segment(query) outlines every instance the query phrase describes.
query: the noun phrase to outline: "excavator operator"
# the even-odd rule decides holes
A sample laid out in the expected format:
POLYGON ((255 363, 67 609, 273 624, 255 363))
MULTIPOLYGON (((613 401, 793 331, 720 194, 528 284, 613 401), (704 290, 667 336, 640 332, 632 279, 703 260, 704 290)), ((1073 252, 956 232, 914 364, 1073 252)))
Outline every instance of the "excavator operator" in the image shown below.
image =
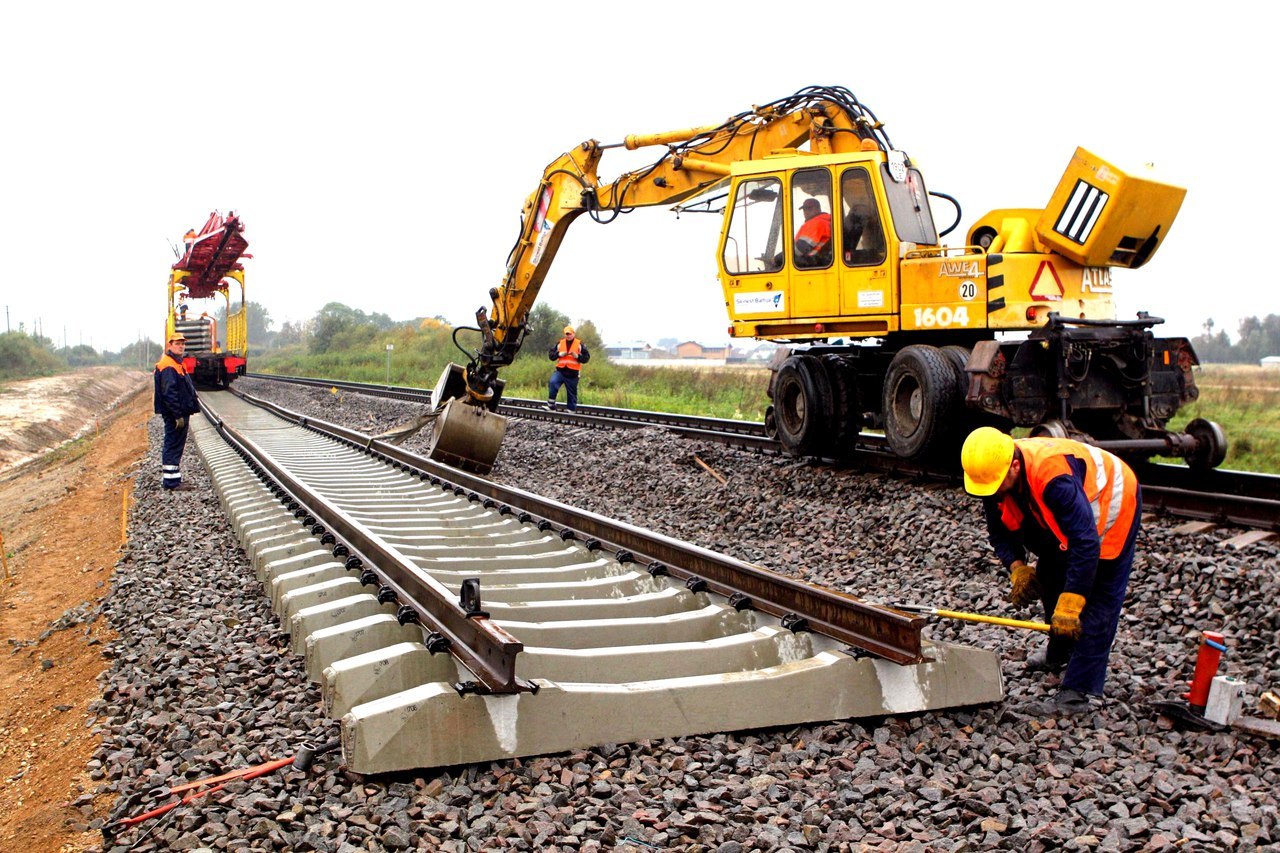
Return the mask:
POLYGON ((831 260, 832 218, 830 213, 822 211, 820 201, 815 198, 808 198, 802 204, 800 209, 804 216, 804 221, 797 233, 795 243, 795 265, 800 268, 814 268, 827 266, 831 260))

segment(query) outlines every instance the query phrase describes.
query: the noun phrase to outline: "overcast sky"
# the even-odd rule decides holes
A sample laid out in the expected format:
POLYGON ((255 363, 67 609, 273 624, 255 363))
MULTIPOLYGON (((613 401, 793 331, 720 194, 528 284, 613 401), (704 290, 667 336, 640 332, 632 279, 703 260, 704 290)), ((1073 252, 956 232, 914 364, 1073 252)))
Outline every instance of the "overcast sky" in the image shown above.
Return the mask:
MULTIPOLYGON (((161 337, 172 242, 215 209, 241 213, 250 245, 249 298, 264 304, 275 322, 306 319, 330 300, 400 319, 437 314, 465 325, 500 279, 522 205, 549 161, 578 142, 706 124, 813 84, 846 85, 885 122, 890 138, 922 169, 930 188, 959 198, 965 216, 951 243, 991 208, 1044 206, 1077 144, 1123 166, 1153 163, 1159 176, 1189 188, 1180 215, 1155 259, 1143 269, 1115 274, 1121 317, 1144 309, 1168 319, 1163 333, 1195 335, 1208 317, 1233 334, 1240 317, 1280 312, 1275 276, 1265 258, 1276 227, 1267 215, 1280 187, 1272 157, 1276 6, 1251 5, 1247 16, 1158 3, 763 4, 243 3, 21 3, 0 11, 0 264, 0 289, 11 329, 41 317, 46 335, 115 350, 142 335, 161 337)), ((609 340, 673 338, 723 342, 728 321, 714 271, 718 216, 683 216, 651 207, 604 227, 582 217, 572 226, 540 297, 575 319, 592 318, 609 340)), ((600 170, 606 179, 637 163, 607 152, 600 170)), ((937 203, 940 224, 951 218, 947 204, 937 203)))

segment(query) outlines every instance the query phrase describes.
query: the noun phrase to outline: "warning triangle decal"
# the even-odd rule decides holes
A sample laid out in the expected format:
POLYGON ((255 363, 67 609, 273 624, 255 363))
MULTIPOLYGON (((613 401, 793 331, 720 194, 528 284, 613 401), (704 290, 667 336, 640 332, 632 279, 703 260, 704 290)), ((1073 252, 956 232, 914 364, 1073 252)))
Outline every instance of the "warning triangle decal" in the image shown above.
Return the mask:
POLYGON ((1051 262, 1046 260, 1041 262, 1029 291, 1031 297, 1034 301, 1049 302, 1061 302, 1064 292, 1064 288, 1051 262))

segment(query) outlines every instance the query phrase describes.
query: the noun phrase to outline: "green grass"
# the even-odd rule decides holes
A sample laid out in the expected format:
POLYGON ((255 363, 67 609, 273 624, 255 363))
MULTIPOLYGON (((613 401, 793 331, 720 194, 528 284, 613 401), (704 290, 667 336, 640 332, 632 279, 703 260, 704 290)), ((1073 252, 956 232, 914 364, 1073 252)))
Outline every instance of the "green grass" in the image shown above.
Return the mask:
MULTIPOLYGON (((608 363, 602 358, 584 365, 579 386, 580 404, 617 407, 746 420, 762 421, 768 401, 765 393, 768 381, 768 370, 760 368, 643 367, 608 363)), ((507 382, 504 394, 511 397, 546 398, 552 363, 545 359, 521 358, 501 374, 507 382)))
POLYGON ((1275 474, 1280 473, 1280 370, 1244 365, 1208 365, 1198 370, 1196 379, 1200 392, 1199 400, 1181 410, 1170 424, 1171 428, 1182 429, 1190 419, 1203 418, 1216 422, 1222 427, 1228 442, 1228 452, 1222 468, 1275 474))

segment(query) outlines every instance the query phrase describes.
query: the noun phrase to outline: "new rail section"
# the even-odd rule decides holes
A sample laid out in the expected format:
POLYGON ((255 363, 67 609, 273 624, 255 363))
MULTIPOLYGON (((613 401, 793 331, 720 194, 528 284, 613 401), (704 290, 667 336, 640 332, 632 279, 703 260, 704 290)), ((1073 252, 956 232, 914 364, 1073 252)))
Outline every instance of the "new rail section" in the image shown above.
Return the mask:
POLYGON ((215 391, 202 396, 205 416, 194 423, 195 439, 221 501, 310 678, 322 684, 326 711, 341 721, 344 762, 355 772, 374 773, 556 752, 602 743, 917 711, 998 701, 1004 693, 998 658, 993 652, 924 639, 921 618, 789 578, 740 561, 444 466, 352 430, 296 414, 246 395, 215 391))
MULTIPOLYGON (((1143 486, 1144 508, 1159 514, 1271 532, 1280 532, 1280 476, 1220 469, 1197 473, 1182 465, 1146 463, 1136 469, 1143 486)), ((545 410, 543 401, 505 397, 500 408, 500 414, 592 427, 617 428, 661 427, 681 436, 701 438, 752 451, 782 453, 781 444, 766 434, 764 423, 635 410, 580 405, 576 413, 545 410)), ((851 462, 860 467, 958 482, 958 473, 952 469, 932 468, 904 460, 887 450, 883 436, 864 432, 858 439, 851 462)), ((409 387, 253 373, 251 378, 342 390, 428 405, 432 392, 409 387)))

